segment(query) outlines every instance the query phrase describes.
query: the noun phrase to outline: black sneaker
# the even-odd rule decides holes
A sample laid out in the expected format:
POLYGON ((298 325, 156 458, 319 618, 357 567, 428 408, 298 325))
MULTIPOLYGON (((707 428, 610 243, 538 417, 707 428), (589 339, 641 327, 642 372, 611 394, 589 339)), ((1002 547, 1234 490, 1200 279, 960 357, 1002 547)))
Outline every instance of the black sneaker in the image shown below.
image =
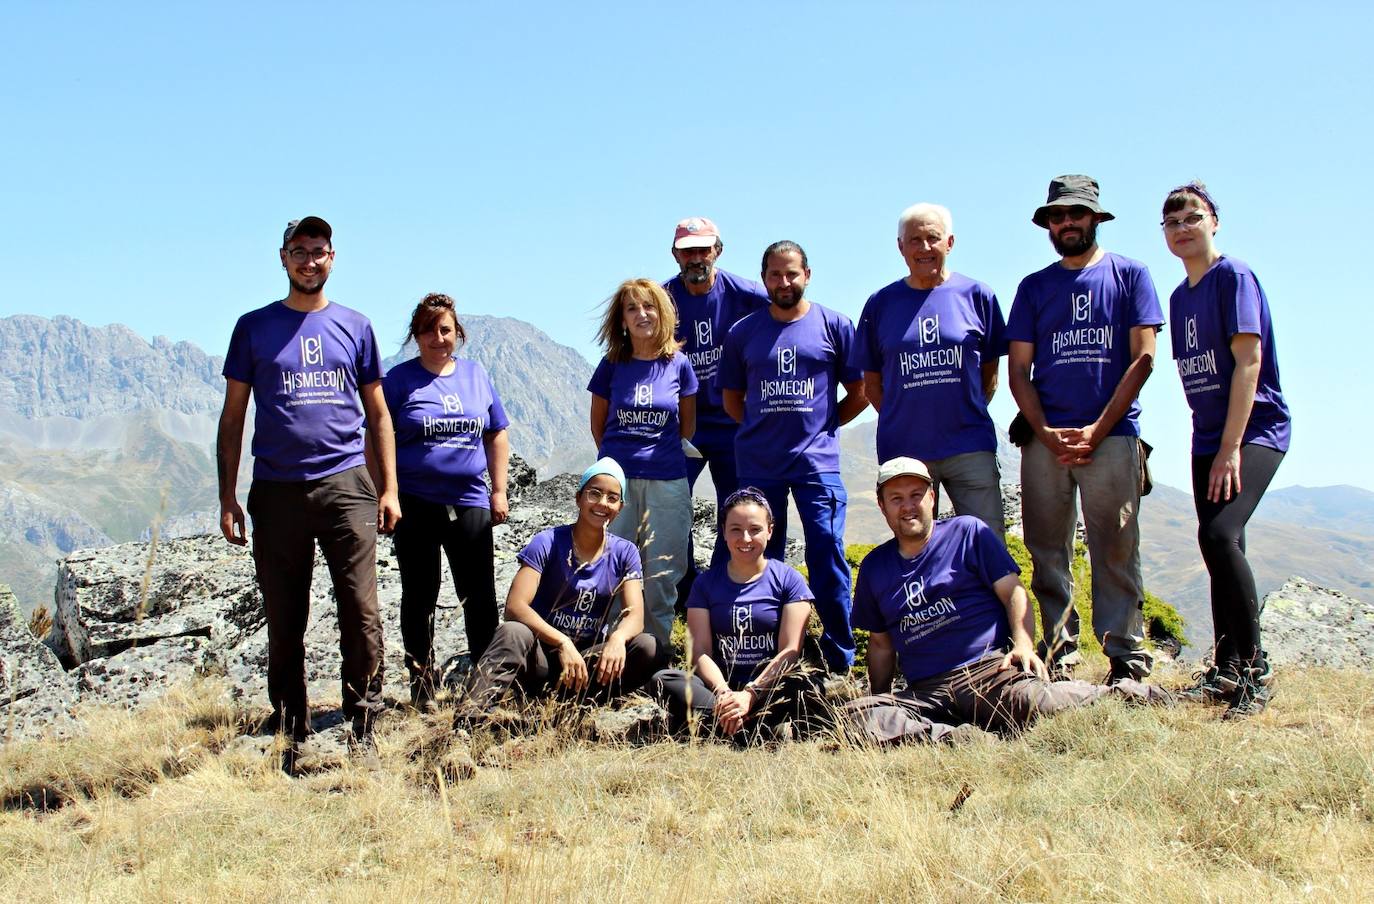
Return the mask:
POLYGON ((1110 669, 1102 683, 1109 687, 1115 686, 1123 680, 1129 679, 1140 680, 1140 676, 1123 660, 1112 658, 1110 662, 1110 669))
POLYGON ((1259 679, 1263 673, 1262 667, 1245 670, 1222 718, 1227 721, 1249 718, 1264 711, 1273 695, 1272 673, 1270 673, 1271 684, 1262 684, 1259 679))
POLYGON ((1237 688, 1238 674, 1231 668, 1220 668, 1214 665, 1200 672, 1194 672, 1195 684, 1177 692, 1177 697, 1184 700, 1202 703, 1229 703, 1237 688))

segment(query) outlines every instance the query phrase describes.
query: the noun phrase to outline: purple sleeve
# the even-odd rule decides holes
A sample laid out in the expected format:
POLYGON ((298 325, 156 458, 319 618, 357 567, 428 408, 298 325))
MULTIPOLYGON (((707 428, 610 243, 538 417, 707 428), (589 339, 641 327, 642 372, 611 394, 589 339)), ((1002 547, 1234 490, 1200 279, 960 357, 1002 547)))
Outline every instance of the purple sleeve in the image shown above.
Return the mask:
POLYGON ((247 315, 243 315, 237 322, 232 334, 222 370, 222 375, 230 379, 251 384, 253 377, 252 353, 247 327, 245 323, 247 315))
POLYGON ((617 557, 617 565, 616 576, 621 580, 642 580, 642 571, 640 555, 636 545, 626 540, 620 547, 620 551, 617 557))
POLYGON ((592 375, 586 388, 595 395, 609 400, 611 396, 611 378, 614 366, 607 357, 603 357, 592 375))
POLYGON ((1161 326, 1164 322, 1163 313, 1154 284, 1147 267, 1141 264, 1135 270, 1131 296, 1131 326, 1161 326))
POLYGON ((855 336, 848 364, 861 371, 881 373, 882 367, 875 322, 877 318, 877 305, 874 296, 870 296, 861 313, 856 329, 855 336))
POLYGON ((720 366, 716 379, 717 387, 722 390, 730 390, 741 391, 745 389, 746 378, 742 352, 743 337, 737 323, 727 334, 723 345, 720 366))
POLYGON ((371 324, 365 321, 363 331, 359 341, 357 368, 358 376, 358 385, 362 387, 377 382, 383 376, 381 361, 374 332, 371 324))
POLYGON ((1006 326, 1000 305, 994 293, 987 291, 980 291, 980 300, 984 308, 985 335, 981 350, 984 364, 989 360, 1004 356, 1008 353, 1008 341, 1006 335, 1006 326))
POLYGON ((853 627, 883 633, 890 629, 881 621, 881 615, 873 586, 876 579, 874 574, 879 568, 875 549, 866 557, 860 566, 852 601, 851 620, 853 627))
POLYGON ((795 568, 784 565, 784 575, 782 583, 785 597, 782 601, 784 605, 789 603, 814 600, 814 595, 807 584, 805 580, 795 568))
POLYGON ((971 535, 967 542, 973 547, 982 577, 990 586, 1010 574, 1020 575, 1020 569, 994 531, 981 521, 972 518, 971 535))
POLYGON ((487 432, 493 432, 509 428, 510 422, 494 385, 491 381, 489 376, 483 369, 483 374, 486 379, 491 399, 491 403, 489 407, 487 432))
POLYGON ((863 372, 861 368, 855 366, 850 360, 855 343, 855 329, 851 320, 845 315, 836 313, 834 320, 834 341, 840 366, 838 371, 839 379, 842 384, 847 384, 863 380, 863 372))
POLYGON ((1004 336, 1007 341, 1018 341, 1034 343, 1036 339, 1034 311, 1033 291, 1028 289, 1027 280, 1023 280, 1018 287, 1005 326, 1004 336))
POLYGON ((709 604, 707 588, 710 582, 707 576, 710 572, 704 572, 693 581, 686 604, 686 608, 709 609, 709 604))
POLYGON ((1262 335, 1260 296, 1257 282, 1251 273, 1240 273, 1228 267, 1223 274, 1225 278, 1219 285, 1223 316, 1228 340, 1238 334, 1262 335))
POLYGON ((686 355, 679 352, 674 355, 679 364, 679 398, 695 396, 699 389, 699 383, 695 371, 686 355))
POLYGON ((517 560, 523 565, 528 566, 542 574, 553 546, 554 534, 554 529, 545 529, 530 540, 517 556, 517 560))

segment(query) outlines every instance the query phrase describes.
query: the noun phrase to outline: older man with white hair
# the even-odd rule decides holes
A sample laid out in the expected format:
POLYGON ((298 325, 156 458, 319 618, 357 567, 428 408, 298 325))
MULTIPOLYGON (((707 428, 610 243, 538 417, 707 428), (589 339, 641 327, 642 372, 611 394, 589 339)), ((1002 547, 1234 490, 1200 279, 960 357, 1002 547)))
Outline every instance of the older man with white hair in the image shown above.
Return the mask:
POLYGON ((958 514, 976 516, 1002 538, 1005 529, 996 452, 997 436, 987 406, 997 386, 998 358, 1006 354, 1003 316, 995 294, 987 285, 950 270, 946 262, 956 242, 948 208, 927 202, 908 207, 899 217, 897 244, 910 273, 873 294, 866 303, 857 327, 850 363, 863 371, 866 396, 878 412, 877 455, 879 462, 906 456, 925 461, 935 490, 944 485, 958 514))

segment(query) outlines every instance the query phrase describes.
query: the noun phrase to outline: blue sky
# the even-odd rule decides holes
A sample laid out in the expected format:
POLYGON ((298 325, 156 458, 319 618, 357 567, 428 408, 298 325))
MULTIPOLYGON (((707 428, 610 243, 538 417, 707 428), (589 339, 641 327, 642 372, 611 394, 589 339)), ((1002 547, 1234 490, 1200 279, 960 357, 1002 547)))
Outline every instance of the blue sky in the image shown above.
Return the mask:
MULTIPOLYGON (((592 357, 596 311, 617 282, 629 276, 671 276, 670 231, 681 216, 710 215, 725 234, 724 268, 756 276, 761 248, 780 237, 803 243, 814 267, 810 297, 856 317, 869 293, 905 273, 894 243, 896 214, 918 199, 948 204, 956 217, 953 268, 991 284, 1008 308, 1020 278, 1054 259, 1044 233, 1028 221, 1054 174, 1086 171, 1102 181, 1104 203, 1118 218, 1099 233, 1103 246, 1148 263, 1164 300, 1183 275, 1159 234, 1159 205, 1168 188, 1195 176, 1207 180, 1221 207, 1220 247, 1254 266, 1271 300, 1285 391, 1295 414, 1294 447, 1275 485, 1374 484, 1366 464, 1374 438, 1366 405, 1371 306, 1361 272, 1368 258, 1363 223, 1374 205, 1369 165, 1371 78, 1365 41, 1374 17, 1362 4, 1160 3, 1133 14, 1106 4, 1050 8, 1027 4, 600 4, 596 5, 224 4, 204 12, 177 5, 11 2, 0 15, 0 108, 7 134, 0 146, 0 313, 67 314, 95 324, 118 322, 222 353, 236 316, 285 293, 275 253, 285 220, 313 212, 336 227, 331 297, 370 315, 387 350, 396 348, 408 310, 425 291, 448 291, 465 310, 525 318, 592 357)), ((1166 340, 1144 398, 1143 425, 1161 481, 1186 488, 1189 420, 1166 340)), ((993 404, 1003 426, 1015 412, 1005 388, 993 404)))

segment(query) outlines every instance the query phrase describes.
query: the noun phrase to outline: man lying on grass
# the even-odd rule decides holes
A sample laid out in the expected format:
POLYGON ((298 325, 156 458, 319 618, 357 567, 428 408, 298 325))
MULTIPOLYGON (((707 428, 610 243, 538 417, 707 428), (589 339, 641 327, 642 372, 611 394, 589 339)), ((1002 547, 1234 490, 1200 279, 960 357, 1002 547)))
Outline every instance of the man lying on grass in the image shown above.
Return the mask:
POLYGON ((1040 716, 1091 703, 1112 693, 1140 703, 1168 703, 1169 693, 1124 676, 1109 686, 1079 681, 1051 681, 1035 649, 1030 601, 1019 579, 1019 569, 996 534, 978 518, 963 515, 935 524, 929 469, 915 458, 895 458, 880 465, 877 488, 878 505, 895 537, 874 549, 860 565, 852 616, 854 626, 871 631, 867 657, 871 694, 846 705, 847 722, 870 740, 882 744, 906 741, 954 742, 974 731, 964 725, 1002 733, 1017 731, 1040 716), (893 694, 890 687, 898 662, 908 685, 905 691, 893 694))

